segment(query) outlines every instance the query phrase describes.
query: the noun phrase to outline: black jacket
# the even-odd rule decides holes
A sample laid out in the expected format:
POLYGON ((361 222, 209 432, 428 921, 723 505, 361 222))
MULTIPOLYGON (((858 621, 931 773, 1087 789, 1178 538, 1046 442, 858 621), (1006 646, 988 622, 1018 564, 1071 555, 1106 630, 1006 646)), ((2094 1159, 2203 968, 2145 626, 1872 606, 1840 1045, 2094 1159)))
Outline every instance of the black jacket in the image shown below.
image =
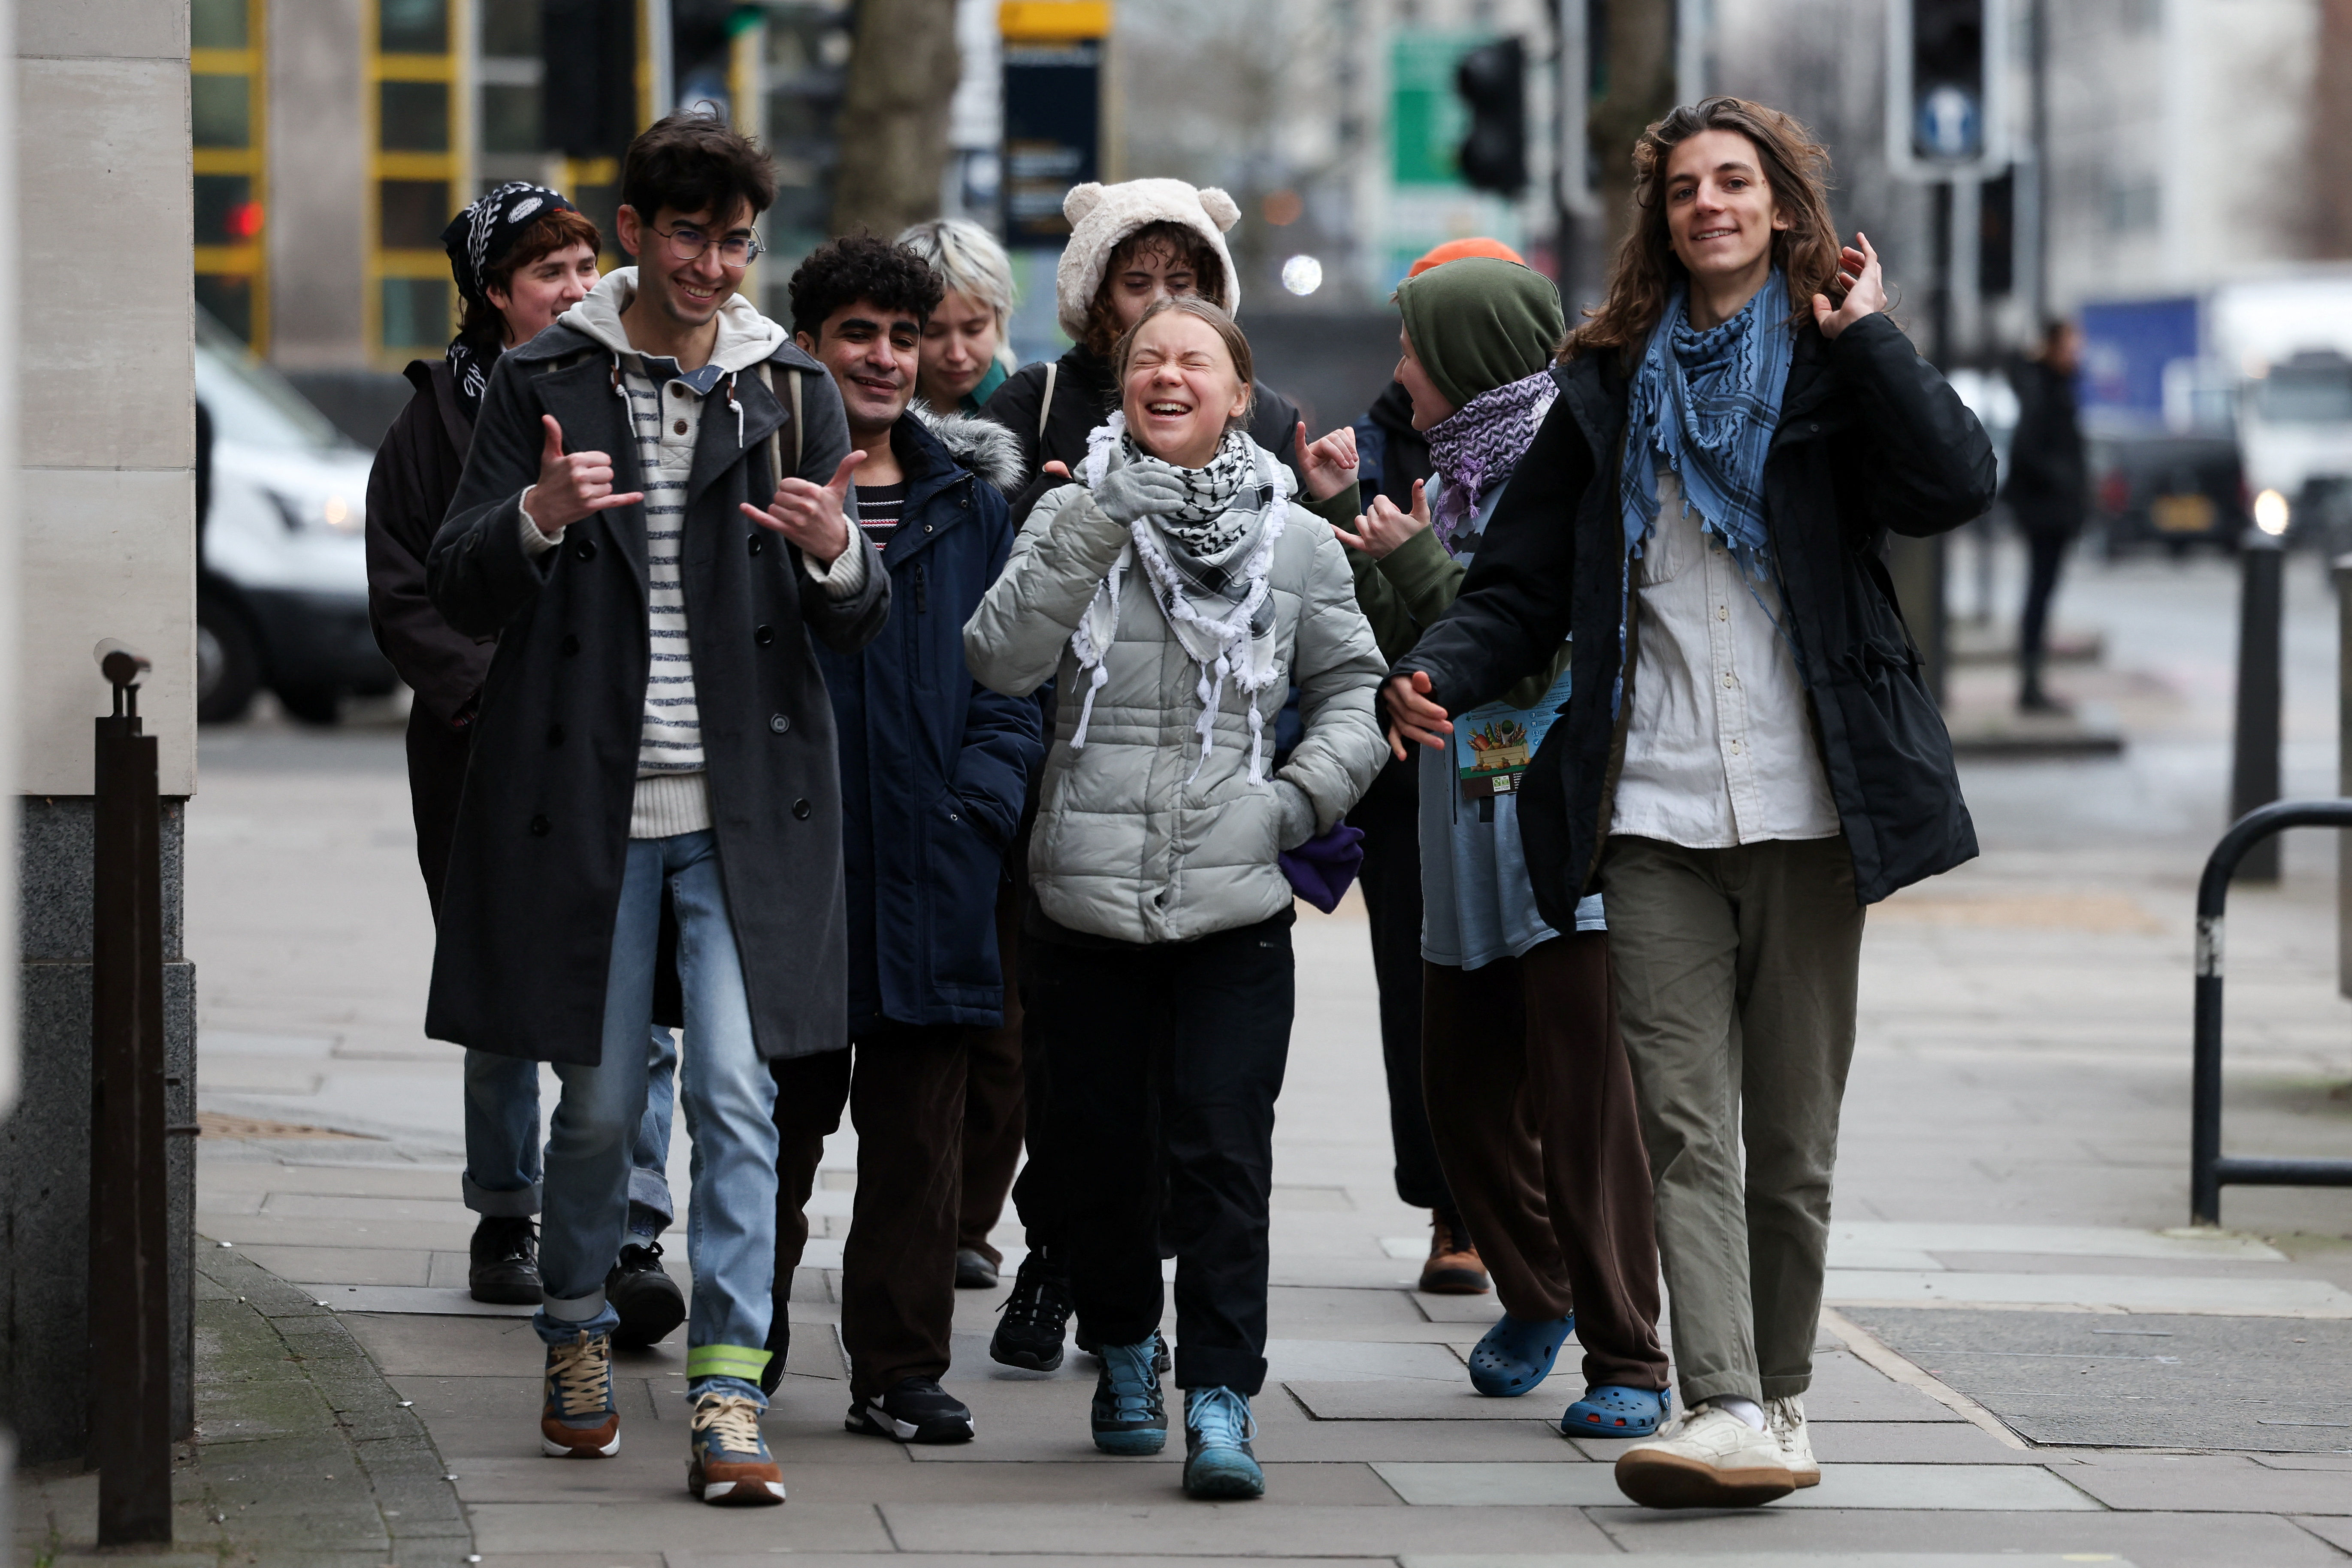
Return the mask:
POLYGON ((849 931, 849 1028, 853 1037, 883 1022, 993 1027, 1002 1022, 1003 988, 993 918, 1006 856, 1022 816, 1029 774, 1044 753, 1037 704, 995 693, 973 680, 963 658, 962 628, 1007 561, 1013 535, 999 485, 1019 479, 1014 444, 1002 427, 979 419, 928 417, 909 412, 893 428, 890 441, 908 484, 899 524, 880 553, 893 584, 889 616, 878 636, 858 652, 817 651, 839 731, 849 931))
MULTIPOLYGON (((538 473, 542 413, 559 420, 568 449, 609 452, 619 491, 638 488, 638 450, 610 352, 560 321, 498 362, 457 494, 427 560, 432 602, 459 633, 499 638, 482 693, 439 927, 425 1031, 433 1037, 505 1055, 585 1065, 599 1060, 607 973, 629 829, 649 658, 644 508, 637 504, 593 513, 565 530, 555 551, 525 552, 517 500, 538 473)), ((749 371, 722 383, 707 402, 688 487, 682 570, 712 821, 758 1047, 770 1059, 839 1048, 846 1042, 846 931, 835 720, 812 640, 851 653, 875 637, 889 611, 889 574, 861 536, 867 574, 854 597, 834 601, 782 537, 741 517, 739 504, 774 493, 767 437, 777 431, 787 463, 796 446, 782 396, 784 376, 800 376, 805 421, 798 474, 822 484, 850 449, 838 393, 822 365, 786 343, 766 362, 777 393, 749 371)))
POLYGON ((1412 484, 1433 477, 1434 467, 1426 437, 1412 426, 1412 398, 1401 384, 1391 380, 1355 425, 1360 459, 1360 485, 1362 501, 1368 506, 1373 494, 1385 495, 1402 510, 1411 510, 1412 484))
POLYGON ((365 523, 370 620, 379 647, 415 695, 415 708, 443 727, 456 727, 474 700, 491 661, 494 644, 456 632, 431 604, 426 584, 425 559, 457 487, 473 431, 458 404, 446 361, 413 361, 403 374, 416 390, 380 445, 370 479, 365 523))
MULTIPOLYGON (((1039 417, 1047 366, 1041 361, 1020 368, 993 394, 980 414, 1011 431, 1019 443, 1025 489, 1012 495, 1015 527, 1024 521, 1038 494, 1054 485, 1037 483, 1045 462, 1060 460, 1075 473, 1087 450, 1087 437, 1119 405, 1119 394, 1108 362, 1080 345, 1068 350, 1058 359, 1052 408, 1046 412, 1041 440, 1039 417)), ((1304 494, 1304 476, 1297 467, 1297 427, 1301 416, 1293 402, 1260 383, 1253 383, 1255 396, 1248 428, 1253 438, 1289 466, 1304 494)))
POLYGON ((2009 473, 2002 493, 2021 526, 2035 531, 2073 532, 2081 527, 2085 510, 2087 477, 2084 444, 2080 429, 2074 379, 2035 361, 2021 361, 2011 369, 2011 382, 2020 401, 2020 416, 2011 444, 2009 473))
MULTIPOLYGON (((1801 331, 1765 472, 1766 517, 1828 780, 1864 904, 1971 858, 1978 850, 1941 717, 1925 684, 1880 552, 1888 531, 1923 538, 1955 528, 1987 510, 1995 494, 1995 457, 1978 422, 1886 315, 1865 316, 1832 341, 1809 325, 1801 331)), ((1540 913, 1557 929, 1571 929, 1574 901, 1591 884, 1612 810, 1615 765, 1637 668, 1621 668, 1620 637, 1638 647, 1638 597, 1630 603, 1618 489, 1628 388, 1612 356, 1571 361, 1563 391, 1515 474, 1454 604, 1395 668, 1427 672, 1438 704, 1455 713, 1495 699, 1573 635, 1573 691, 1564 721, 1551 727, 1528 773, 1519 817, 1540 913)))

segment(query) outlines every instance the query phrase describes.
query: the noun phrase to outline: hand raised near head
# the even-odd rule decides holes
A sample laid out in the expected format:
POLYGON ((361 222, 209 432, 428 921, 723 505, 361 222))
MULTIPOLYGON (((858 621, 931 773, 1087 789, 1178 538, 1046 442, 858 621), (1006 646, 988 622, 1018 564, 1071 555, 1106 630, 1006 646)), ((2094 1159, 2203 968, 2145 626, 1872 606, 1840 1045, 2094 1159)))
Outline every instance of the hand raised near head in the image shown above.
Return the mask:
POLYGON ((600 452, 564 453, 561 426, 553 416, 542 415, 543 442, 538 479, 530 489, 524 509, 541 535, 555 537, 565 528, 593 512, 641 502, 642 492, 614 493, 614 468, 609 455, 600 452))

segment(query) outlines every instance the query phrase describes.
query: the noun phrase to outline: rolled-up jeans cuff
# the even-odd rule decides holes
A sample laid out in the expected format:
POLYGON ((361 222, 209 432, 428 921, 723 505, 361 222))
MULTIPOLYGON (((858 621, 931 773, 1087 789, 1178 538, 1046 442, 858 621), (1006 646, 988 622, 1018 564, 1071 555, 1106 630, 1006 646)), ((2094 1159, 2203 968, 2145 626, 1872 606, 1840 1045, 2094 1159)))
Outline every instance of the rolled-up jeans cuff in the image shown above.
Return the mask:
POLYGON ((553 1321, 573 1324, 583 1324, 593 1321, 606 1310, 606 1297, 604 1288, 600 1287, 588 1295, 569 1300, 543 1295, 541 1311, 553 1321))
POLYGON ((628 1194, 633 1222, 638 1217, 635 1211, 642 1210, 658 1220, 656 1229, 665 1228, 675 1221, 675 1206, 669 1187, 662 1173, 639 1166, 632 1168, 628 1194))
POLYGON ((461 1176, 463 1200, 468 1209, 485 1217, 532 1217, 540 1212, 541 1205, 541 1184, 534 1183, 524 1188, 509 1191, 490 1191, 478 1186, 468 1173, 461 1176))

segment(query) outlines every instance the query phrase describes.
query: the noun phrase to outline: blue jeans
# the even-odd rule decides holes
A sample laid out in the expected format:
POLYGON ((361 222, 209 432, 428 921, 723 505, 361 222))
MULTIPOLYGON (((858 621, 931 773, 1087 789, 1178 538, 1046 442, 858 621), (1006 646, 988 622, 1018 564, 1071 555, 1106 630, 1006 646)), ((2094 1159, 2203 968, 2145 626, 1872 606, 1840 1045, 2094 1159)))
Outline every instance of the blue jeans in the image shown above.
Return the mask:
MULTIPOLYGON (((467 1168, 460 1182, 466 1206, 483 1216, 526 1217, 539 1214, 542 1201, 539 1063, 533 1060, 468 1049, 464 1065, 467 1168)), ((677 1051, 672 1031, 662 1026, 650 1029, 647 1095, 635 1146, 629 1188, 629 1232, 632 1239, 653 1240, 673 1221, 675 1212, 666 1176, 677 1051)))
POLYGON ((635 1141, 646 1117, 647 1052, 662 889, 668 884, 678 921, 677 958, 688 1041, 678 1086, 693 1146, 688 1244, 694 1285, 688 1328, 688 1396, 717 1389, 761 1400, 756 1380, 766 1361, 774 1257, 778 1136, 772 1120, 775 1083, 752 1036, 749 1006, 711 831, 629 842, 608 969, 602 1059, 596 1067, 556 1065, 562 1093, 550 1123, 541 1252, 543 1304, 534 1324, 545 1342, 562 1343, 578 1332, 606 1333, 619 1321, 602 1288, 624 1237, 635 1141))

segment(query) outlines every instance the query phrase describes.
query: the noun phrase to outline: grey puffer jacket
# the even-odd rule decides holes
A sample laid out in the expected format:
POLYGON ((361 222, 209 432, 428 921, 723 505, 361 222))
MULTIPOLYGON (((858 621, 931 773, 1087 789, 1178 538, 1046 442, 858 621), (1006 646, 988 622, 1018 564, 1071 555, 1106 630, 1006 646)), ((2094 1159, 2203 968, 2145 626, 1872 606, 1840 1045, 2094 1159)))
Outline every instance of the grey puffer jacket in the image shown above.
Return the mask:
POLYGON ((1277 857, 1327 829, 1365 792, 1389 753, 1374 716, 1374 695, 1386 667, 1355 597, 1351 568, 1330 526, 1293 500, 1266 573, 1276 616, 1277 677, 1253 697, 1227 682, 1214 722, 1213 752, 1198 773, 1199 670, 1171 631, 1142 571, 1124 574, 1116 630, 1081 750, 1070 745, 1090 679, 1070 647, 1073 633, 1130 535, 1074 482, 1043 496, 1015 541, 1007 566, 964 629, 965 659, 981 682, 1007 696, 1025 696, 1053 678, 1059 694, 1031 847, 1031 878, 1044 914, 1059 924, 1090 934, 1137 943, 1186 941, 1265 921, 1290 907, 1293 895, 1277 857), (1298 686, 1305 734, 1279 771, 1271 767, 1273 731, 1289 684, 1298 686), (1262 783, 1251 784, 1249 704, 1262 715, 1266 759, 1262 783))

